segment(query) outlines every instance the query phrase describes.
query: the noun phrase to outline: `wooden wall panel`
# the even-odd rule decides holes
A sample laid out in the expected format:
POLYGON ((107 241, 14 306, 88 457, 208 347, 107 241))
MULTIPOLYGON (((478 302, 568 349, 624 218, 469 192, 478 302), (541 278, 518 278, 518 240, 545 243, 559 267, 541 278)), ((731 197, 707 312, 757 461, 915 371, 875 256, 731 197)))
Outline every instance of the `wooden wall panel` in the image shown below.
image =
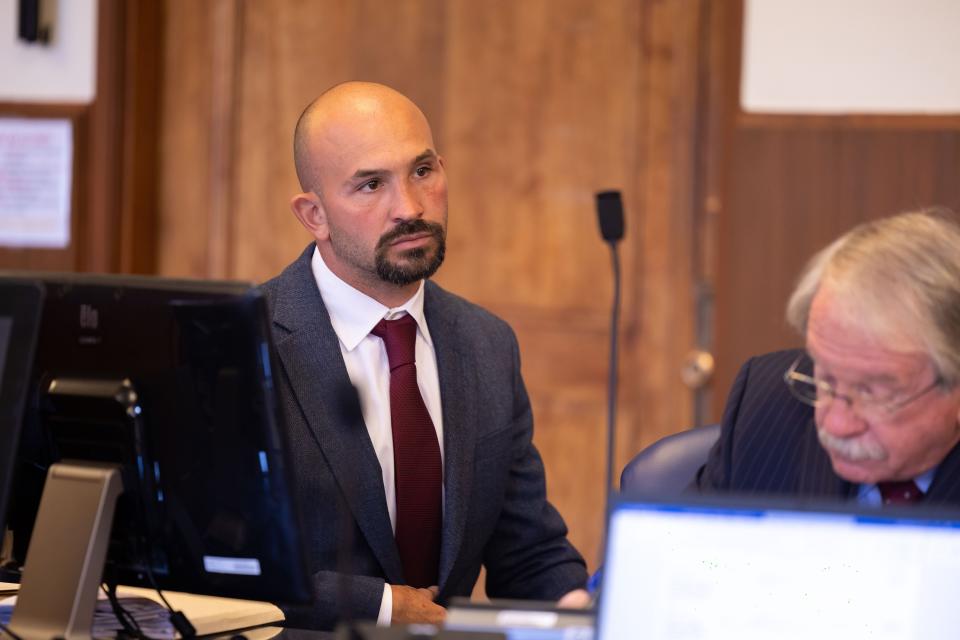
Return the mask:
POLYGON ((627 286, 633 288, 634 303, 624 309, 625 357, 621 398, 631 398, 626 404, 629 414, 622 417, 618 469, 637 451, 662 436, 688 428, 693 423, 693 395, 681 381, 680 373, 687 355, 694 346, 695 241, 699 226, 695 196, 701 132, 698 128, 700 59, 705 42, 700 38, 705 2, 694 0, 672 2, 643 2, 639 36, 641 63, 637 133, 638 150, 636 173, 638 199, 636 206, 641 214, 632 243, 638 253, 633 271, 628 271, 627 286))
POLYGON ((937 203, 958 208, 960 200, 960 131, 934 131, 900 128, 900 124, 866 129, 837 126, 822 128, 796 128, 787 121, 781 126, 741 126, 734 136, 735 150, 721 250, 726 257, 721 266, 721 311, 718 321, 719 384, 729 385, 740 363, 751 354, 802 344, 802 339, 788 327, 784 318, 785 305, 800 270, 813 253, 859 222, 937 203))
POLYGON ((213 77, 213 34, 218 30, 212 19, 213 2, 198 3, 191 0, 167 0, 167 22, 164 36, 160 150, 159 193, 160 222, 157 237, 158 273, 173 277, 213 277, 215 273, 208 261, 209 245, 220 241, 211 234, 209 215, 212 202, 210 160, 213 119, 211 86, 213 77))
POLYGON ((97 5, 97 59, 95 96, 91 104, 0 103, 0 115, 7 117, 63 118, 71 120, 74 131, 70 244, 62 249, 0 248, 0 269, 150 273, 155 270, 153 237, 156 222, 155 191, 157 149, 156 145, 158 76, 157 55, 161 48, 161 9, 155 0, 146 0, 134 4, 113 0, 101 0, 97 5))
MULTIPOLYGON (((491 306, 520 306, 527 309, 564 310, 604 315, 610 303, 609 260, 598 235, 592 192, 604 187, 627 189, 628 215, 635 215, 636 127, 639 82, 638 13, 631 3, 610 2, 598 4, 568 2, 460 3, 452 12, 448 75, 445 138, 451 178, 451 263, 442 276, 467 286, 467 295, 491 306), (597 69, 620 68, 621 82, 613 83, 597 69)), ((624 246, 625 270, 633 271, 632 252, 630 244, 624 246)))
POLYGON ((804 264, 818 249, 860 222, 905 210, 938 204, 960 209, 960 116, 873 115, 823 116, 743 114, 738 105, 742 1, 724 5, 721 35, 727 44, 724 58, 714 61, 713 71, 722 76, 724 91, 713 108, 722 112, 722 149, 711 149, 710 158, 723 167, 722 206, 718 246, 718 288, 716 334, 717 374, 714 381, 714 418, 719 418, 730 385, 741 363, 753 354, 801 345, 804 341, 789 328, 784 318, 787 299, 804 264))
POLYGON ((447 164, 450 187, 449 256, 437 281, 505 317, 518 333, 537 426, 536 439, 546 462, 550 495, 569 522, 572 540, 583 550, 591 567, 597 566, 602 527, 607 346, 611 290, 610 257, 597 229, 593 192, 606 188, 623 189, 627 216, 627 238, 623 245, 624 297, 619 466, 643 444, 690 424, 690 397, 678 378, 682 358, 691 345, 691 181, 696 157, 695 104, 700 1, 659 2, 568 0, 424 0, 392 3, 283 0, 264 2, 176 0, 168 14, 163 139, 161 273, 266 280, 295 258, 310 239, 288 210, 288 200, 298 189, 291 159, 292 129, 303 107, 325 87, 348 78, 381 81, 404 91, 425 110, 447 164), (219 206, 225 214, 217 222, 210 217, 219 206), (216 104, 233 106, 226 114, 216 104))

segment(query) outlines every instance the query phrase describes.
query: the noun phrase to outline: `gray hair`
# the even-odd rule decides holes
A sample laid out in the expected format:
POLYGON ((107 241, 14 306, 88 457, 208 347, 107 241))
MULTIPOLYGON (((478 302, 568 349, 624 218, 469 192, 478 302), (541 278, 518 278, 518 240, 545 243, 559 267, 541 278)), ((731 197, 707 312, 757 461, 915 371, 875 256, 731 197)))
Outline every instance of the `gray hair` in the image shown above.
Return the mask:
POLYGON ((805 267, 787 305, 787 320, 801 335, 805 335, 812 301, 821 287, 826 287, 842 301, 843 313, 867 332, 879 337, 908 337, 929 354, 944 380, 951 385, 960 382, 960 218, 947 208, 934 208, 901 214, 860 224, 816 254, 805 267))

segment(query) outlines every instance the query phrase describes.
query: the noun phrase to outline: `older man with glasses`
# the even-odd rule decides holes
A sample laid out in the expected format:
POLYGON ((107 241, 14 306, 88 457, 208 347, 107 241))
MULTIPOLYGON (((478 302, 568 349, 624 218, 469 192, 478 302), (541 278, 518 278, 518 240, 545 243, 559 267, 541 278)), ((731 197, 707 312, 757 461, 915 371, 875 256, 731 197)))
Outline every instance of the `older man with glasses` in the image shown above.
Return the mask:
POLYGON ((742 368, 734 384, 724 413, 721 437, 695 481, 700 490, 793 495, 851 500, 873 505, 915 502, 960 504, 960 272, 960 218, 948 210, 938 209, 903 214, 859 225, 814 256, 802 274, 788 304, 787 319, 805 338, 805 351, 782 351, 751 359, 742 368))

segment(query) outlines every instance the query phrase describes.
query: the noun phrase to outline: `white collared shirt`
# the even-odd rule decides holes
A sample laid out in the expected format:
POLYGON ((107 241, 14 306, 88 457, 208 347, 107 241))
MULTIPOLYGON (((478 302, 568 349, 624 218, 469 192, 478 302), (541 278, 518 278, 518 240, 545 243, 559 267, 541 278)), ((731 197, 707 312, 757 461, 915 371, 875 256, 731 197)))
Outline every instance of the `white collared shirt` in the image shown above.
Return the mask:
MULTIPOLYGON (((396 530, 396 504, 395 475, 389 393, 390 370, 384 341, 369 333, 381 319, 394 319, 408 313, 415 319, 418 326, 415 349, 418 386, 436 431, 442 460, 444 456, 441 399, 435 352, 423 311, 424 299, 424 285, 422 281, 416 293, 400 307, 388 308, 342 280, 329 269, 315 247, 312 257, 311 268, 339 344, 350 380, 358 392, 363 418, 381 469, 391 527, 396 530)), ((377 624, 389 624, 392 611, 392 593, 386 585, 377 624)))

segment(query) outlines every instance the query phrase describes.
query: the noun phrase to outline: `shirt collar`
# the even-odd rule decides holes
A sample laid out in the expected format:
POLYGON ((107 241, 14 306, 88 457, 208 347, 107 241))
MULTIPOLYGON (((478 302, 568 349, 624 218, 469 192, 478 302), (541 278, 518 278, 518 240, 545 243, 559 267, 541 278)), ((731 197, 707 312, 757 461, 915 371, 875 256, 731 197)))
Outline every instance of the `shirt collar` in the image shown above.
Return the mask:
MULTIPOLYGON (((869 505, 880 505, 882 500, 879 489, 878 484, 860 484, 858 491, 858 500, 862 503, 869 505)), ((919 490, 926 496, 932 483, 937 469, 937 466, 913 478, 913 479, 919 490)))
POLYGON ((927 494, 933 480, 937 467, 935 467, 918 476, 914 479, 917 486, 923 494, 927 494))
POLYGON ((315 246, 311 261, 311 268, 333 328, 344 348, 348 351, 353 351, 381 319, 394 319, 406 313, 412 316, 417 323, 419 332, 432 349, 432 343, 423 310, 424 304, 424 280, 420 284, 414 295, 401 306, 392 308, 384 305, 348 284, 331 271, 322 258, 319 251, 315 246))

